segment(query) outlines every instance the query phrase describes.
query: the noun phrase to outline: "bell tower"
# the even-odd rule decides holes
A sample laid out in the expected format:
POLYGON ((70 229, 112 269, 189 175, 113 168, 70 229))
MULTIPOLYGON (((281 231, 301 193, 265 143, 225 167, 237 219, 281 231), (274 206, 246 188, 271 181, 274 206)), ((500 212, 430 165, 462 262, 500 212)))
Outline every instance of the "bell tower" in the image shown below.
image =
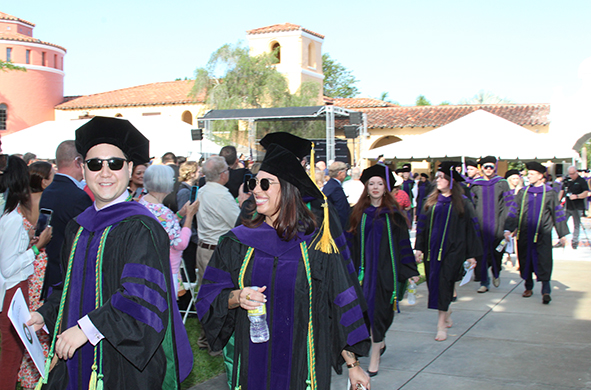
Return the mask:
POLYGON ((300 87, 303 82, 311 81, 319 84, 321 97, 324 77, 322 69, 322 45, 324 36, 291 23, 284 23, 255 29, 247 31, 247 37, 251 55, 255 56, 266 52, 268 53, 277 50, 277 60, 276 69, 287 77, 290 93, 295 93, 300 87))

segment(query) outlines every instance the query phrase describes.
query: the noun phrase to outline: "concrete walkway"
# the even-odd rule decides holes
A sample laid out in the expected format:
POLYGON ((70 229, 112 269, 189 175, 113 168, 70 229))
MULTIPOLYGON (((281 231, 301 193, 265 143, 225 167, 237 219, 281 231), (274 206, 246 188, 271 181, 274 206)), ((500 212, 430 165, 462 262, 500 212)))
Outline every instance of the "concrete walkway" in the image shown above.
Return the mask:
MULTIPOLYGON (((552 302, 548 305, 541 304, 540 283, 536 283, 532 298, 522 298, 523 284, 516 269, 509 264, 501 274, 501 285, 484 294, 476 294, 478 284, 473 282, 458 289, 459 300, 452 304, 454 326, 448 331, 448 339, 442 343, 434 341, 438 311, 426 309, 427 291, 425 283, 418 287, 416 305, 410 306, 404 300, 386 339, 388 348, 381 361, 379 374, 372 379, 371 389, 439 390, 533 388, 545 390, 556 389, 591 389, 591 248, 585 245, 574 251, 569 247, 562 249, 554 249, 555 260, 552 287, 552 302)), ((191 390, 228 390, 224 375, 191 388, 191 390)), ((331 389, 345 390, 347 377, 334 374, 331 389)), ((361 364, 367 370, 368 358, 361 358, 361 364)))

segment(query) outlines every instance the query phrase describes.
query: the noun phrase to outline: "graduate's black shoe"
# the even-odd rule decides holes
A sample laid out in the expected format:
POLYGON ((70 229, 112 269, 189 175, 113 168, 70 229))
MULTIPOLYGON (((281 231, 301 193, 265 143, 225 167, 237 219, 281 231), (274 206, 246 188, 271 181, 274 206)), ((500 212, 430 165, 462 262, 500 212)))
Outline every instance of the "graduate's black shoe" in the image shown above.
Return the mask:
POLYGON ((543 294, 543 298, 542 303, 545 304, 549 304, 552 299, 550 295, 551 294, 543 294))
POLYGON ((373 372, 371 371, 367 371, 369 377, 374 377, 378 375, 378 371, 373 372))
POLYGON ((556 243, 558 244, 553 245, 553 248, 562 248, 566 246, 560 242, 556 243))
POLYGON ((456 302, 457 300, 457 296, 453 296, 451 300, 451 302, 456 302))
POLYGON ((387 347, 385 344, 384 347, 380 349, 380 356, 382 356, 385 352, 387 347))
POLYGON ((578 242, 572 242, 572 248, 576 250, 578 247, 578 242))

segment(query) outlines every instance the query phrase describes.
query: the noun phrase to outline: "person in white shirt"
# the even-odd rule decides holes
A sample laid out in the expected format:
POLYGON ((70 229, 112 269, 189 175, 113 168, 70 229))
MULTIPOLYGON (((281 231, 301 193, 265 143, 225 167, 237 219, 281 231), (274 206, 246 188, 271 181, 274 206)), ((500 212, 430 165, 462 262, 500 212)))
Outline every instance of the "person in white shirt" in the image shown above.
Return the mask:
POLYGON ((8 160, 8 165, 3 174, 0 183, 0 192, 3 193, 8 190, 4 212, 0 217, 0 329, 1 333, 0 376, 3 388, 15 388, 19 369, 23 356, 24 348, 13 328, 7 314, 9 305, 16 291, 20 288, 26 300, 28 300, 28 286, 27 279, 34 271, 33 263, 36 255, 51 240, 52 228, 47 226, 38 238, 32 236, 34 232, 27 232, 24 227, 21 211, 30 207, 31 203, 28 168, 25 162, 18 157, 10 156, 8 160))
MULTIPOLYGON (((198 235, 199 239, 196 260, 198 271, 198 283, 201 284, 205 270, 214 252, 220 237, 233 228, 240 213, 239 206, 229 190, 225 185, 229 179, 229 168, 224 158, 220 156, 212 156, 204 164, 202 170, 206 179, 206 185, 200 188, 198 194, 200 205, 197 217, 198 235)), ((198 347, 210 349, 203 333, 198 341, 198 347)))
POLYGON ((351 207, 355 205, 359 199, 364 189, 364 184, 359 180, 361 176, 361 167, 355 167, 351 169, 351 179, 346 181, 342 184, 343 190, 351 207))

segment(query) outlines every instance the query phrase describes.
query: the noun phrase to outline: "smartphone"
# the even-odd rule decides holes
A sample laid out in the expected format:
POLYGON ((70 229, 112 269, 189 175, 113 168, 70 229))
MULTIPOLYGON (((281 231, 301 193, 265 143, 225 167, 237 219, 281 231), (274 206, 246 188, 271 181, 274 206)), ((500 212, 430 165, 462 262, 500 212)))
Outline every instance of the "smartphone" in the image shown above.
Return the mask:
POLYGON ((197 198, 198 188, 199 188, 197 185, 193 185, 191 189, 190 202, 190 204, 194 203, 197 198))
POLYGON ((254 175, 252 174, 246 174, 244 175, 243 186, 243 191, 246 195, 247 194, 251 191, 250 190, 248 187, 248 181, 254 177, 254 175))
POLYGON ((53 210, 44 208, 41 208, 36 227, 35 234, 38 237, 43 231, 46 227, 50 225, 52 216, 53 210))

